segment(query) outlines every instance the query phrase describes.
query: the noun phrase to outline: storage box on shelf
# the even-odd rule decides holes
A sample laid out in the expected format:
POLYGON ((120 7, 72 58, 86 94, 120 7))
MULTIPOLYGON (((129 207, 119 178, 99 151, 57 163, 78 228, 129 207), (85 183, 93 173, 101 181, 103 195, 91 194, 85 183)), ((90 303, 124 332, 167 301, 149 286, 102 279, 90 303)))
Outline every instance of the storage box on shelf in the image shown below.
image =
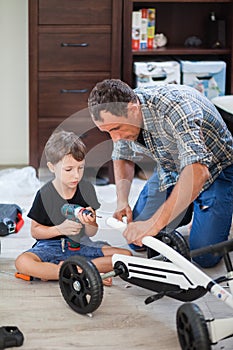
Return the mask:
POLYGON ((215 97, 225 95, 226 68, 226 63, 223 61, 189 61, 181 60, 182 84, 184 84, 195 88, 211 100, 215 97))
POLYGON ((134 71, 136 78, 136 86, 141 87, 150 86, 156 84, 168 83, 172 83, 181 84, 181 77, 180 66, 179 62, 175 61, 171 61, 157 62, 149 61, 151 62, 134 62, 134 71))

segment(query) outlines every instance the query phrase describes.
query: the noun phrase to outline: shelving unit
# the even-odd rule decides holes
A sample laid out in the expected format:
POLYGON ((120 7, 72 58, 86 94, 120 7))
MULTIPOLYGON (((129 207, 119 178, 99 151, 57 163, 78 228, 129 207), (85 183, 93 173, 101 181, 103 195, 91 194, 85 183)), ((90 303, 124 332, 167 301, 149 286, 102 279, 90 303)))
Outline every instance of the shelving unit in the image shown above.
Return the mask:
POLYGON ((124 19, 123 34, 123 80, 133 87, 135 87, 133 75, 133 63, 137 61, 149 61, 177 59, 200 60, 223 60, 227 63, 226 84, 226 94, 233 94, 233 0, 223 0, 215 1, 207 0, 203 1, 193 0, 160 0, 156 1, 152 0, 141 1, 137 0, 124 0, 124 8, 123 15, 124 19), (132 51, 131 44, 132 10, 136 11, 142 8, 151 8, 156 8, 156 33, 161 33, 165 34, 168 40, 166 47, 155 49, 148 49, 136 51, 132 51), (208 18, 211 12, 215 12, 217 17, 226 21, 226 47, 217 49, 209 48, 207 44, 208 18), (202 45, 197 48, 188 48, 184 46, 185 39, 192 36, 196 36, 202 40, 202 45))

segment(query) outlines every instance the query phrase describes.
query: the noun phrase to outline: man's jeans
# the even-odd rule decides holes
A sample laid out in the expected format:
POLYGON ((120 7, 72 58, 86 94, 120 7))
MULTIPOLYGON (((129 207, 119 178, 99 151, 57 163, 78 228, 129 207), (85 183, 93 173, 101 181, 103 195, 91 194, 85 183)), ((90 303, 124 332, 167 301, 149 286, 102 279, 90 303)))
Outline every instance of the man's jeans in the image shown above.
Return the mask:
MULTIPOLYGON (((227 240, 231 226, 233 207, 233 164, 222 171, 218 177, 210 187, 199 195, 193 204, 193 218, 192 227, 190 233, 189 242, 191 250, 217 243, 227 240)), ((159 192, 159 187, 158 176, 155 170, 141 192, 133 210, 133 221, 146 220, 150 218, 171 193, 173 187, 170 187, 167 191, 159 192)), ((220 261, 221 257, 210 254, 207 254, 193 258, 196 263, 205 268, 214 266, 220 261)), ((172 231, 178 227, 188 223, 191 219, 190 214, 190 207, 169 224, 166 230, 172 231)))

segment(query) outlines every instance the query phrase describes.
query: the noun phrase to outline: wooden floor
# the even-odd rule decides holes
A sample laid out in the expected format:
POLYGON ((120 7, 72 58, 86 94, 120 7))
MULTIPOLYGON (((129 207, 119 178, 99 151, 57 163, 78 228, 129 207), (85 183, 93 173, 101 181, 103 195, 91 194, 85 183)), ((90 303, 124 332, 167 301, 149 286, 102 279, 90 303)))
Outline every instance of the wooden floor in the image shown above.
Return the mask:
MULTIPOLYGON (((104 287, 104 296, 100 307, 93 313, 92 317, 77 314, 67 305, 61 294, 58 282, 45 282, 37 281, 27 282, 15 278, 14 258, 21 252, 31 246, 32 240, 30 236, 30 224, 27 218, 24 226, 18 234, 1 238, 0 271, 0 326, 17 326, 24 335, 24 342, 21 348, 27 350, 51 350, 64 349, 69 350, 73 349, 92 350, 117 350, 121 349, 134 350, 176 350, 180 349, 177 336, 176 325, 176 313, 178 308, 182 303, 173 299, 166 297, 146 306, 144 300, 153 292, 128 284, 118 277, 114 278, 112 287, 104 287)), ((199 305, 206 318, 232 317, 233 311, 212 296, 208 294, 194 303, 199 305)), ((213 345, 214 349, 233 350, 233 337, 213 345)), ((220 276, 224 270, 221 263, 216 268, 204 271, 212 276, 220 276)))
MULTIPOLYGON (((181 303, 167 297, 149 305, 144 305, 144 299, 150 295, 149 291, 126 283, 118 277, 114 279, 113 287, 104 287, 104 295, 102 303, 98 309, 94 312, 92 317, 79 315, 69 308, 62 296, 57 282, 44 282, 38 281, 26 282, 14 278, 14 263, 12 259, 1 258, 0 291, 1 295, 0 304, 1 326, 17 326, 22 332, 25 338, 22 349, 29 350, 37 350, 46 349, 50 350, 63 349, 103 350, 104 349, 117 350, 125 348, 129 350, 139 349, 144 350, 176 350, 180 349, 177 338, 176 327, 176 312, 181 303)), ((195 302, 199 305, 207 318, 231 316, 232 312, 223 304, 215 300, 208 295, 195 302)), ((233 350, 233 338, 219 342, 213 349, 233 350)))

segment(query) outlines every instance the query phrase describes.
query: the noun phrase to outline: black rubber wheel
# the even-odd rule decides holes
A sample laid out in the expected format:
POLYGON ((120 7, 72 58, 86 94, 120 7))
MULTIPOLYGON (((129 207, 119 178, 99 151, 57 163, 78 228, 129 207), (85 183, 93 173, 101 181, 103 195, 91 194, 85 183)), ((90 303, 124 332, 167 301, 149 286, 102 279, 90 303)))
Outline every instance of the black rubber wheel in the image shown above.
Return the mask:
POLYGON ((76 312, 80 314, 84 314, 91 313, 97 309, 100 305, 102 301, 103 295, 103 285, 101 277, 97 269, 93 263, 85 258, 81 256, 74 256, 64 261, 61 267, 59 277, 59 283, 62 295, 69 306, 76 312))
MULTIPOLYGON (((179 232, 174 230, 175 231, 169 232, 161 232, 155 237, 169 246, 175 250, 184 257, 190 261, 190 250, 188 245, 185 239, 184 238, 179 232)), ((156 257, 161 260, 161 255, 157 252, 150 248, 148 248, 147 251, 147 257, 150 258, 156 257)), ((167 260, 164 256, 162 260, 167 260)))
POLYGON ((196 304, 192 303, 186 303, 179 307, 176 317, 176 322, 179 341, 181 346, 182 350, 211 350, 211 342, 210 344, 208 329, 203 315, 200 309, 196 304))

